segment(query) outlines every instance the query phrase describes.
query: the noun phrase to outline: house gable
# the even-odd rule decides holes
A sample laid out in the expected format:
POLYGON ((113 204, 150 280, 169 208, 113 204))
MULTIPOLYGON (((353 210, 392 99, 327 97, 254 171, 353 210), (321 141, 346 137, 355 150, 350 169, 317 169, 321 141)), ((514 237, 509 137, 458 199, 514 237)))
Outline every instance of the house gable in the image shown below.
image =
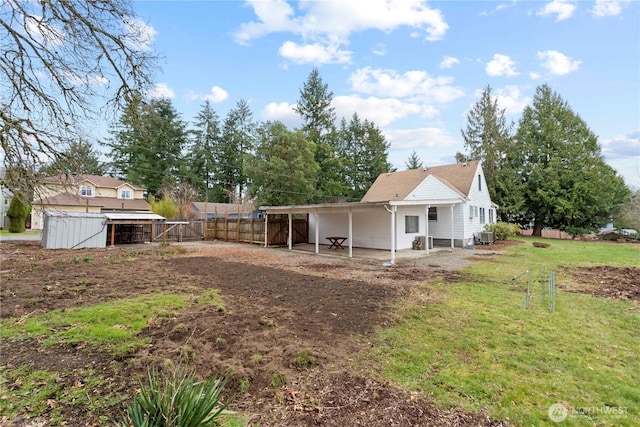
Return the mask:
POLYGON ((443 200, 464 198, 465 196, 451 184, 442 179, 437 178, 433 175, 428 175, 418 186, 405 197, 404 201, 423 201, 432 199, 443 200))

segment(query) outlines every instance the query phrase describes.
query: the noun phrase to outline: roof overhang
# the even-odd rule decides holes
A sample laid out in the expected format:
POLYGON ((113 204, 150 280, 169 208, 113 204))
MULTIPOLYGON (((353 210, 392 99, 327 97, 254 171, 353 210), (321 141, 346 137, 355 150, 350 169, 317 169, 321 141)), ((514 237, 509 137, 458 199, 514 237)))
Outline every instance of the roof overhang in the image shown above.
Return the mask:
POLYGON ((336 203, 282 206, 260 206, 258 210, 266 211, 267 214, 310 213, 318 212, 323 213, 369 210, 369 209, 384 208, 384 206, 447 206, 462 203, 466 200, 459 198, 454 199, 420 200, 412 201, 396 200, 390 201, 368 202, 354 202, 336 203))
POLYGON ((165 218, 159 215, 154 213, 144 212, 109 212, 101 214, 107 218, 109 224, 146 224, 159 221, 164 221, 165 218))

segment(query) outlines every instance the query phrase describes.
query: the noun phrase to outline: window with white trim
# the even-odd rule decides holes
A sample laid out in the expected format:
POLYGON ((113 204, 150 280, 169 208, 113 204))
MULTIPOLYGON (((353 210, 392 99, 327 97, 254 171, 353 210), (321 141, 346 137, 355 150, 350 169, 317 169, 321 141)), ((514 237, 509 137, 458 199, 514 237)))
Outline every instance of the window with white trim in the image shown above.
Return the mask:
POLYGON ((407 215, 406 217, 405 215, 405 233, 418 233, 419 231, 419 217, 417 216, 411 216, 407 215))
POLYGON ((478 174, 478 191, 482 191, 482 175, 480 174, 478 174))
POLYGON ((89 186, 80 186, 80 195, 89 197, 93 196, 93 187, 89 186))
POLYGON ((485 208, 480 208, 480 223, 483 224, 485 223, 485 208))
POLYGON ((490 209, 488 210, 489 214, 489 222, 490 224, 494 223, 494 209, 490 209))
POLYGON ((120 192, 120 198, 123 199, 132 199, 132 193, 130 189, 121 189, 120 192))

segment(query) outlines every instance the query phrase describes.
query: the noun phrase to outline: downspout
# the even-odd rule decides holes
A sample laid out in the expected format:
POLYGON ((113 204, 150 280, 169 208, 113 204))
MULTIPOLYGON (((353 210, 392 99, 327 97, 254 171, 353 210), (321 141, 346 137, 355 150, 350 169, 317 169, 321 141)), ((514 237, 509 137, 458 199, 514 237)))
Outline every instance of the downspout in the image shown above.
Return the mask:
POLYGON ((396 248, 395 233, 395 215, 397 208, 396 206, 392 206, 390 210, 387 206, 388 205, 384 205, 385 210, 391 214, 391 259, 389 263, 385 263, 386 266, 390 266, 395 264, 395 252, 396 248))
POLYGON ((352 215, 352 210, 353 209, 349 208, 348 215, 348 231, 349 251, 349 258, 352 258, 353 254, 352 248, 353 248, 352 244, 353 240, 353 236, 352 215))
POLYGON ((315 253, 319 255, 319 225, 320 227, 319 220, 319 213, 317 207, 314 211, 315 221, 316 225, 315 230, 315 253))

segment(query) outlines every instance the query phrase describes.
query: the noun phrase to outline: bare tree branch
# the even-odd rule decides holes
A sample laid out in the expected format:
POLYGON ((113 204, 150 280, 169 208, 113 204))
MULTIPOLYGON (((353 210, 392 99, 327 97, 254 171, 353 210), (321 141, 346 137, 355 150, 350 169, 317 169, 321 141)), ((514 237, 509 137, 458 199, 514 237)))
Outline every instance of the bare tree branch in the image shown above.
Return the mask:
POLYGON ((85 138, 98 120, 108 114, 113 117, 137 94, 145 91, 151 83, 150 76, 157 63, 157 57, 150 48, 154 31, 136 17, 129 0, 4 0, 0 6, 0 144, 6 169, 32 171, 22 178, 33 183, 33 174, 44 164, 56 160, 69 144, 85 138))

